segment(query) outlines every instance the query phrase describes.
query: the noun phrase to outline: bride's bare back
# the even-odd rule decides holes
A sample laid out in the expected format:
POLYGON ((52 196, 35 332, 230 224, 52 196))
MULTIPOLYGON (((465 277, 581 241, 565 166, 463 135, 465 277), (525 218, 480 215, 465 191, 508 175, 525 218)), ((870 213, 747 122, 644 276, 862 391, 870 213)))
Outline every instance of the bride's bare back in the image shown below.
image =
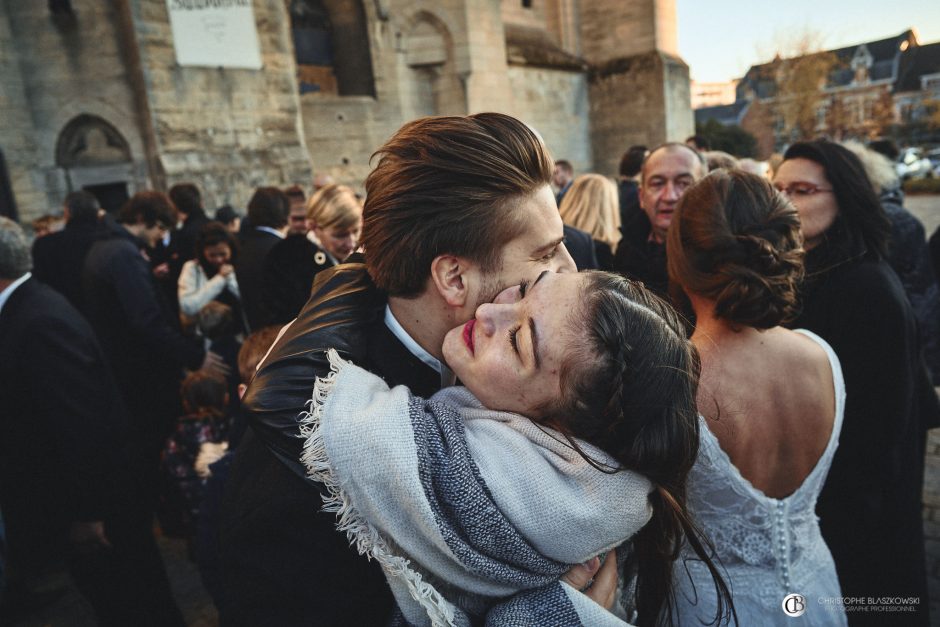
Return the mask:
POLYGON ((698 398, 698 408, 721 447, 746 480, 770 498, 784 498, 797 490, 816 465, 830 439, 836 408, 832 371, 825 350, 804 335, 779 327, 760 332, 747 326, 739 331, 709 325, 711 329, 697 329, 693 339, 702 356, 702 375, 698 398))

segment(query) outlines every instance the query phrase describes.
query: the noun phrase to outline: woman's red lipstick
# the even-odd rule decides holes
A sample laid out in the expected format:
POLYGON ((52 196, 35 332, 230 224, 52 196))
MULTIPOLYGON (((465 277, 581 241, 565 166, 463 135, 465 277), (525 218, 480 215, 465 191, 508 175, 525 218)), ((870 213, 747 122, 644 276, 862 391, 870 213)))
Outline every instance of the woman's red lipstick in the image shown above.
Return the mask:
POLYGON ((472 319, 465 324, 462 333, 464 341, 471 353, 471 354, 475 354, 474 345, 473 331, 476 321, 475 319, 472 319))

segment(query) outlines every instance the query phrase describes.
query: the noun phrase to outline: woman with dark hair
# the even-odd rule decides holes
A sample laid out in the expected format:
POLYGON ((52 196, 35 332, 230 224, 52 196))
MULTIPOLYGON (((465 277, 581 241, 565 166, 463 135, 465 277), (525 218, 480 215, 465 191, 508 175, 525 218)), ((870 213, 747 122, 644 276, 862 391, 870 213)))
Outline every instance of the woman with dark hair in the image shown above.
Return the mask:
MULTIPOLYGON (((811 599, 842 597, 831 553, 823 540, 814 509, 837 447, 846 395, 838 357, 824 340, 805 330, 792 331, 779 326, 793 318, 797 310, 797 288, 803 276, 803 242, 797 210, 765 178, 741 171, 719 169, 694 185, 681 198, 667 237, 668 268, 674 301, 688 303, 697 323, 691 338, 701 357, 702 377, 696 400, 701 419, 701 448, 689 480, 689 508, 715 544, 716 552, 733 589, 735 608, 743 625, 787 624, 790 618, 780 610, 780 604, 789 593, 798 592, 811 599)), ((688 551, 676 565, 680 625, 704 622, 715 612, 709 572, 688 551)), ((811 604, 802 619, 808 625, 845 625, 845 614, 842 606, 811 604)))
MULTIPOLYGON (((900 282, 885 260, 890 225, 858 158, 846 148, 826 140, 796 143, 788 149, 774 177, 774 185, 790 199, 799 211, 806 248, 806 280, 801 291, 802 311, 791 325, 815 332, 833 347, 843 366, 847 397, 841 442, 817 506, 823 534, 835 560, 844 597, 918 599, 905 604, 909 611, 892 615, 892 625, 901 620, 925 625, 928 619, 924 545, 921 506, 926 430, 938 424, 938 403, 921 356, 916 322, 900 282)), ((882 623, 882 615, 854 612, 849 615, 853 624, 882 623)))
POLYGON ((201 308, 214 299, 233 308, 233 318, 238 329, 243 330, 240 292, 233 265, 238 249, 235 238, 225 226, 217 222, 209 222, 200 229, 195 242, 195 258, 186 262, 183 266, 178 283, 178 294, 181 316, 186 326, 193 326, 201 308))
MULTIPOLYGON (((307 440, 303 459, 313 478, 327 487, 326 510, 338 512, 339 526, 356 546, 382 566, 404 619, 411 625, 476 624, 485 614, 488 625, 535 624, 644 625, 669 624, 674 616, 673 562, 685 542, 706 567, 718 602, 711 619, 727 623, 732 613, 729 593, 686 509, 686 478, 698 452, 699 426, 695 405, 699 359, 672 307, 642 287, 614 274, 599 272, 557 274, 545 270, 534 282, 509 288, 476 310, 475 318, 447 333, 441 351, 462 386, 449 387, 425 401, 402 387, 393 388, 330 350, 331 376, 317 381, 304 429, 307 440), (610 613, 558 579, 574 565, 611 551, 605 564, 633 580, 610 613)), ((339 348, 354 360, 356 346, 339 348)))

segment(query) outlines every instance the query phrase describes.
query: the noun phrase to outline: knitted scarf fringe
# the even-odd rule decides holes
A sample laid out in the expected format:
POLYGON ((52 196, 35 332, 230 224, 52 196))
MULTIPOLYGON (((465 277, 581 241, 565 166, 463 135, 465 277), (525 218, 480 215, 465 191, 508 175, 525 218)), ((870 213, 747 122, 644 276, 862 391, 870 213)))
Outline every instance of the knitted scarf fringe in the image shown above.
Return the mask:
POLYGON ((329 349, 327 355, 332 371, 325 377, 318 377, 314 386, 312 397, 307 403, 309 410, 300 414, 300 437, 305 439, 301 461, 305 464, 310 478, 323 484, 329 494, 323 497, 323 511, 337 514, 337 531, 345 532, 360 554, 377 561, 389 577, 405 582, 412 597, 426 610, 433 625, 455 626, 455 608, 430 584, 424 581, 420 573, 412 568, 409 560, 394 554, 380 535, 357 511, 342 488, 329 460, 321 428, 324 404, 334 388, 336 375, 349 363, 341 358, 335 349, 329 349))

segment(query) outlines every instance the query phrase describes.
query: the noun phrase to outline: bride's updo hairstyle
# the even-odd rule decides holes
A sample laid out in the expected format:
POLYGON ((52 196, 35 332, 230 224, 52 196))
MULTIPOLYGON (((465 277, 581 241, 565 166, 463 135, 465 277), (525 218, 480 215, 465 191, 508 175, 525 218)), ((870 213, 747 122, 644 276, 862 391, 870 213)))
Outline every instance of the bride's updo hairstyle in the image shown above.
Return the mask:
POLYGON ((737 326, 768 329, 790 320, 798 313, 797 290, 803 275, 803 251, 799 220, 796 208, 764 178, 739 170, 717 170, 690 187, 680 199, 667 236, 667 255, 671 294, 675 303, 683 303, 688 292, 715 301, 715 316, 737 326))
POLYGON ((581 307, 570 313, 571 321, 583 329, 582 341, 568 352, 560 368, 561 398, 556 404, 543 408, 539 422, 562 433, 579 453, 601 471, 611 473, 626 469, 643 475, 654 485, 649 497, 653 512, 650 522, 639 531, 632 544, 637 566, 636 606, 639 626, 672 624, 674 601, 673 564, 686 541, 711 571, 719 600, 714 624, 726 623, 734 613, 730 594, 711 558, 713 550, 688 515, 686 504, 686 482, 699 448, 699 425, 696 402, 700 363, 694 345, 687 339, 681 318, 671 306, 641 285, 617 275, 605 272, 585 272, 581 307), (574 438, 596 445, 617 460, 619 466, 613 469, 589 458, 580 448, 574 438))

